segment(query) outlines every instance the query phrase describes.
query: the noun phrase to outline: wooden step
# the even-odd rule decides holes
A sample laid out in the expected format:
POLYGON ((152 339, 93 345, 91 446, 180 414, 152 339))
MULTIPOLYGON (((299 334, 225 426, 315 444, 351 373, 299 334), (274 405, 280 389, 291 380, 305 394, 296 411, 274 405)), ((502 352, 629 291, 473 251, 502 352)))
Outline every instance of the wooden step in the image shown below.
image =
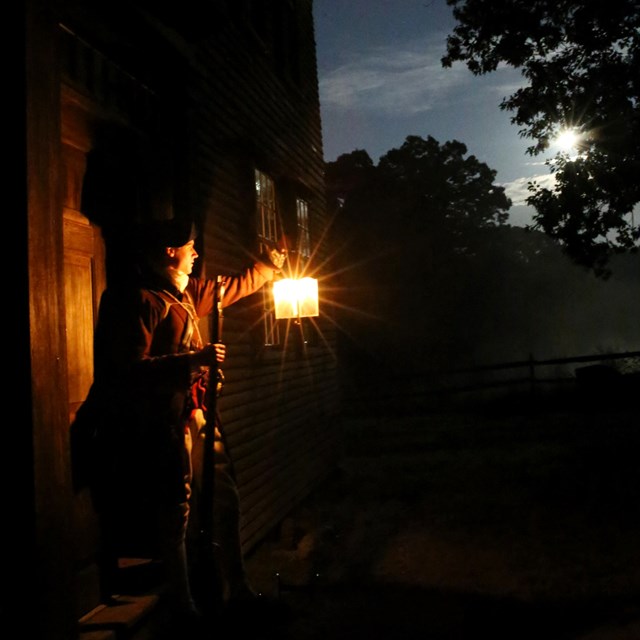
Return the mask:
POLYGON ((99 606, 80 620, 80 632, 79 636, 81 640, 121 640, 136 638, 136 634, 143 628, 156 608, 159 601, 159 596, 155 594, 133 596, 123 595, 113 596, 109 602, 99 606))
POLYGON ((112 595, 105 603, 101 604, 85 615, 79 621, 79 640, 151 640, 156 630, 161 627, 165 614, 158 606, 166 586, 161 580, 159 564, 151 560, 131 558, 121 558, 119 562, 118 587, 121 593, 112 595))

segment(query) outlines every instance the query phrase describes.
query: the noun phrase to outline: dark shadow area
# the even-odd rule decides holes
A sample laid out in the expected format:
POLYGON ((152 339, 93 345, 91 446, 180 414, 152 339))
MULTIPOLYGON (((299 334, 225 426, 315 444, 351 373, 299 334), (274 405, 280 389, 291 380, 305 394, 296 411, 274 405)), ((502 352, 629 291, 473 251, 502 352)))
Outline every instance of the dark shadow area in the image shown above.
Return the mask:
POLYGON ((271 629, 259 625, 250 632, 256 637, 278 637, 292 640, 405 638, 462 639, 629 640, 640 637, 640 464, 640 416, 636 405, 587 404, 581 390, 548 403, 498 402, 472 410, 419 412, 398 416, 382 411, 343 419, 344 460, 341 469, 285 520, 276 535, 250 554, 248 561, 256 586, 290 606, 290 622, 271 629))
POLYGON ((368 585, 346 585, 318 590, 315 594, 304 596, 299 594, 282 596, 290 603, 294 613, 287 632, 279 637, 306 639, 324 638, 341 639, 369 638, 373 640, 388 638, 449 640, 479 638, 533 640, 565 640, 583 637, 592 629, 611 624, 612 620, 622 627, 633 621, 633 614, 623 608, 619 600, 563 601, 524 603, 515 599, 388 585, 368 585))

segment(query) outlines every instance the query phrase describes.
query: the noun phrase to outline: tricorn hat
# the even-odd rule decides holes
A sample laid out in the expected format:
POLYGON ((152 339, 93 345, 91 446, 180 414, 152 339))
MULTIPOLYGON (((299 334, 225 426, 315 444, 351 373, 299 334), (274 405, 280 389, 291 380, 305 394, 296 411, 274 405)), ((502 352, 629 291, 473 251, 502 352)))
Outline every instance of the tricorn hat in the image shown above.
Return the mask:
POLYGON ((145 241, 152 247, 181 247, 198 236, 196 226, 191 219, 171 218, 169 219, 155 220, 147 224, 143 232, 145 241))

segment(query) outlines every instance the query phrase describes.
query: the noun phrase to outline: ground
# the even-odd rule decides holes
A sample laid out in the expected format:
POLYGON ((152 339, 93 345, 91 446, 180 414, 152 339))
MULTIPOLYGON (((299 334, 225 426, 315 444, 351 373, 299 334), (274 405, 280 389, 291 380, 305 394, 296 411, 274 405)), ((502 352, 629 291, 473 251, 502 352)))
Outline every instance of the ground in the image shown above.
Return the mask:
POLYGON ((420 639, 461 640, 480 638, 528 640, 640 640, 640 415, 635 407, 618 408, 604 404, 543 407, 528 403, 522 406, 390 416, 381 414, 345 418, 341 426, 345 453, 338 470, 284 521, 278 531, 249 555, 246 562, 254 584, 261 593, 286 605, 290 614, 285 624, 273 629, 252 627, 253 636, 297 640, 420 639))

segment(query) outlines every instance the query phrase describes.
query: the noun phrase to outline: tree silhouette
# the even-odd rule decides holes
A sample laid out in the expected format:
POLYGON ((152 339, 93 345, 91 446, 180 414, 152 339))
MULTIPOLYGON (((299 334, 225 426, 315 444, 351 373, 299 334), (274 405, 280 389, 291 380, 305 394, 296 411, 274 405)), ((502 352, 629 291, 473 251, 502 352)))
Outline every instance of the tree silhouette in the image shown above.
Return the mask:
POLYGON ((450 325, 448 315, 458 302, 460 275, 468 267, 465 260, 476 255, 488 240, 485 231, 503 226, 511 204, 502 187, 492 183, 497 173, 468 153, 465 145, 455 140, 441 144, 431 137, 408 136, 401 148, 390 150, 375 166, 365 151, 357 150, 326 165, 327 199, 337 212, 331 241, 335 247, 334 270, 337 289, 333 294, 338 310, 339 323, 358 349, 360 358, 369 353, 373 359, 383 352, 388 362, 394 360, 404 367, 407 363, 407 351, 413 351, 412 357, 424 350, 426 359, 433 363, 437 357, 449 358, 459 338, 442 328, 450 325), (430 346, 435 342, 439 356, 430 346))
POLYGON ((521 126, 521 134, 534 142, 527 151, 534 156, 547 149, 560 130, 570 128, 580 134, 576 157, 561 152, 549 164, 557 180, 554 189, 544 188, 534 182, 529 185, 531 194, 526 202, 536 208, 533 227, 559 240, 573 260, 592 269, 597 275, 608 276, 610 259, 616 253, 637 250, 640 228, 633 220, 633 213, 640 200, 640 144, 640 0, 609 0, 605 3, 504 0, 447 0, 458 22, 447 42, 447 53, 441 61, 448 68, 456 61, 464 61, 473 73, 479 75, 494 71, 502 63, 521 69, 529 84, 502 101, 500 108, 514 112, 511 122, 521 126))
POLYGON ((402 252, 409 238, 414 237, 422 244, 427 242, 440 252, 461 253, 472 251, 470 239, 477 230, 506 223, 511 203, 501 186, 494 184, 496 172, 467 152, 466 145, 455 140, 441 144, 432 137, 408 136, 401 147, 387 152, 375 167, 366 151, 359 150, 340 156, 335 162, 327 163, 325 172, 329 204, 339 210, 338 222, 342 238, 354 238, 360 248, 371 241, 384 254, 402 252), (354 235, 350 229, 354 225, 358 228, 354 235), (380 245, 379 238, 384 238, 384 244, 380 245))
POLYGON ((504 192, 504 188, 493 184, 497 173, 472 155, 465 157, 468 148, 462 143, 455 140, 441 144, 431 136, 425 139, 415 136, 409 136, 400 148, 391 150, 380 159, 376 184, 380 201, 396 208, 402 226, 418 234, 436 239, 440 246, 444 242, 452 251, 463 252, 470 250, 469 239, 479 229, 505 223, 508 217, 507 211, 511 204, 504 192))

